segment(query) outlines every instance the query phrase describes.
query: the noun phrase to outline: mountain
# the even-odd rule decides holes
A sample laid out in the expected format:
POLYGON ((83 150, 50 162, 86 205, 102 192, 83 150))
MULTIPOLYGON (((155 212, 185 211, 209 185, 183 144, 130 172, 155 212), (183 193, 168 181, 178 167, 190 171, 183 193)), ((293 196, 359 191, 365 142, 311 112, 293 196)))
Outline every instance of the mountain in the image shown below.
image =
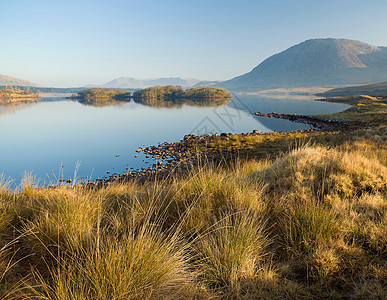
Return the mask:
POLYGON ((43 87, 40 85, 23 79, 15 78, 13 77, 0 74, 0 86, 26 86, 39 87, 43 87))
POLYGON ((197 79, 187 78, 173 77, 167 78, 145 79, 142 80, 129 77, 120 77, 100 86, 100 87, 111 88, 144 88, 149 87, 156 86, 175 85, 173 86, 179 85, 183 87, 183 88, 192 86, 201 81, 197 79))
POLYGON ((221 82, 218 86, 233 90, 257 90, 277 88, 305 87, 318 86, 328 86, 372 83, 376 82, 387 81, 387 47, 379 47, 371 45, 358 41, 343 39, 330 39, 314 39, 305 41, 297 45, 293 46, 282 52, 269 57, 256 67, 250 72, 227 81, 221 82))
POLYGON ((192 88, 201 87, 212 87, 217 85, 221 82, 223 81, 201 81, 195 84, 196 85, 191 86, 192 88))
POLYGON ((316 95, 326 97, 350 96, 355 95, 359 95, 382 96, 387 96, 387 82, 380 82, 382 83, 377 83, 364 85, 352 86, 332 89, 323 93, 316 94, 316 95))

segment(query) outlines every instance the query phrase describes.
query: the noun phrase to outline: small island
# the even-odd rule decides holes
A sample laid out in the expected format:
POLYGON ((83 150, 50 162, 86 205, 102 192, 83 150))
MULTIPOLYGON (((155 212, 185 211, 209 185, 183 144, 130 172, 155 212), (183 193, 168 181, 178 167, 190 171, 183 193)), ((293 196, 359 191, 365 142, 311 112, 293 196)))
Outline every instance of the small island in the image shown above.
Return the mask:
POLYGON ((232 96, 230 92, 222 88, 210 87, 204 87, 190 88, 185 90, 180 86, 172 86, 157 86, 144 89, 134 92, 133 97, 134 101, 145 105, 161 107, 173 107, 185 104, 193 106, 215 106, 227 104, 231 99, 232 96))
POLYGON ((0 89, 0 104, 14 104, 37 101, 39 97, 37 92, 32 92, 28 90, 23 90, 15 88, 11 88, 5 87, 7 88, 0 89))
POLYGON ((117 101, 126 101, 130 100, 131 96, 131 92, 121 89, 96 88, 95 88, 91 88, 93 89, 88 89, 80 91, 77 95, 71 97, 79 100, 78 101, 85 104, 94 105, 112 105, 117 103, 117 101))
POLYGON ((132 96, 130 91, 119 89, 97 88, 83 90, 71 98, 78 99, 79 102, 90 105, 114 105, 122 101, 126 101, 133 99, 135 102, 154 107, 173 107, 180 106, 184 104, 192 106, 215 106, 227 104, 231 100, 232 94, 225 89, 213 87, 204 87, 190 88, 185 90, 180 86, 161 86, 151 87, 135 91, 132 96))

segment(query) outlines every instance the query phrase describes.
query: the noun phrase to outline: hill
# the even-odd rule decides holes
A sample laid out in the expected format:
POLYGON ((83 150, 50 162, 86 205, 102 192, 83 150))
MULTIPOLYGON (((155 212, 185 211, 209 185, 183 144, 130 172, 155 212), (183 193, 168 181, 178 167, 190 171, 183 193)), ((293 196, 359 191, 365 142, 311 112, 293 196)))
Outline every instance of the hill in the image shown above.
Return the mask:
POLYGON ((226 90, 221 88, 209 87, 200 87, 183 90, 183 88, 179 86, 160 86, 152 87, 140 90, 133 93, 133 98, 160 98, 164 99, 168 98, 170 99, 185 98, 193 98, 197 99, 202 98, 230 98, 231 94, 226 90))
POLYGON ((157 86, 155 87, 151 87, 134 92, 133 95, 134 101, 150 106, 161 107, 170 107, 179 106, 183 104, 194 106, 215 106, 227 104, 231 99, 231 93, 222 88, 210 87, 200 87, 187 89, 185 90, 179 86, 157 86))
POLYGON ((105 84, 101 85, 101 87, 108 88, 145 88, 153 86, 177 85, 184 87, 190 87, 201 81, 197 79, 187 78, 173 77, 167 78, 145 79, 139 79, 128 77, 121 77, 113 80, 105 84))
POLYGON ((387 81, 387 47, 379 47, 371 45, 358 41, 343 39, 314 39, 305 41, 286 50, 270 57, 257 66, 250 72, 230 80, 220 83, 218 86, 234 90, 257 90, 277 88, 306 87, 315 86, 328 86, 358 84, 365 84, 384 81, 387 81))
POLYGON ((192 86, 192 88, 201 87, 212 87, 216 86, 223 81, 201 81, 192 86))
POLYGON ((41 87, 41 85, 31 82, 26 80, 13 77, 5 75, 0 74, 0 86, 26 86, 37 87, 41 87))
POLYGON ((78 94, 78 98, 85 101, 100 101, 113 99, 116 100, 120 100, 129 99, 131 95, 128 91, 120 89, 95 88, 91 89, 89 89, 80 91, 78 94))
POLYGON ((377 83, 364 85, 352 86, 332 89, 323 93, 316 94, 319 96, 328 97, 350 96, 357 95, 383 96, 387 96, 387 82, 380 82, 382 83, 377 83))

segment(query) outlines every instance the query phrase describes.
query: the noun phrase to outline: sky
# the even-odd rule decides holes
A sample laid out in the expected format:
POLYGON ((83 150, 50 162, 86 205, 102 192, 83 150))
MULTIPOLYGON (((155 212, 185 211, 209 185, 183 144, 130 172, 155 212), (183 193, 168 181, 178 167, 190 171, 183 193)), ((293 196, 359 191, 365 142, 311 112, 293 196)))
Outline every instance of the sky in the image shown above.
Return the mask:
POLYGON ((305 40, 315 38, 344 38, 362 41, 377 46, 387 46, 387 0, 234 0, 65 0, 0 0, 0 74, 16 77, 53 87, 75 87, 90 84, 102 84, 121 76, 143 79, 163 77, 186 77, 204 80, 226 80, 248 72, 268 57, 305 40))

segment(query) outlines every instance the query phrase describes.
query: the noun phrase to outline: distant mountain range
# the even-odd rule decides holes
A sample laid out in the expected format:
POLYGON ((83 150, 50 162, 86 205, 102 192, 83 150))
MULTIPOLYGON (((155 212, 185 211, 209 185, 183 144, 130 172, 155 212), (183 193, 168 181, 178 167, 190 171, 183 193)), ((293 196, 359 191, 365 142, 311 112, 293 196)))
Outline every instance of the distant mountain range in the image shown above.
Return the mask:
POLYGON ((346 96, 359 95, 382 96, 387 96, 387 82, 383 82, 379 83, 363 85, 353 86, 332 89, 326 92, 317 94, 318 96, 329 97, 346 96))
MULTIPOLYGON (((226 81, 201 81, 197 79, 176 77, 147 79, 138 79, 130 77, 120 77, 101 85, 89 85, 85 87, 95 87, 137 89, 154 86, 179 85, 185 88, 203 86, 215 86, 225 88, 232 91, 258 91, 282 88, 288 89, 293 88, 327 87, 368 84, 379 82, 387 82, 387 47, 380 47, 353 40, 327 38, 329 39, 313 39, 302 42, 268 58, 261 63, 248 73, 226 81)), ((39 87, 38 84, 21 79, 0 75, 0 85, 26 86, 39 87)))
POLYGON ((363 84, 387 81, 387 47, 379 47, 371 45, 358 41, 343 39, 331 39, 316 39, 308 40, 292 47, 280 53, 274 55, 265 60, 250 72, 227 81, 222 82, 216 85, 231 90, 247 91, 279 88, 306 87, 317 86, 328 86, 358 84, 363 84))
POLYGON ((200 80, 191 78, 186 78, 174 77, 166 78, 144 79, 139 79, 128 77, 121 77, 113 80, 105 84, 99 85, 97 87, 112 88, 145 88, 153 86, 178 85, 182 86, 184 88, 190 87, 200 82, 200 80))
POLYGON ((223 81, 201 81, 192 86, 192 88, 201 87, 208 87, 215 86, 222 82, 223 81))
POLYGON ((43 86, 26 80, 13 77, 5 75, 0 74, 0 86, 26 86, 37 87, 41 87, 43 86))

